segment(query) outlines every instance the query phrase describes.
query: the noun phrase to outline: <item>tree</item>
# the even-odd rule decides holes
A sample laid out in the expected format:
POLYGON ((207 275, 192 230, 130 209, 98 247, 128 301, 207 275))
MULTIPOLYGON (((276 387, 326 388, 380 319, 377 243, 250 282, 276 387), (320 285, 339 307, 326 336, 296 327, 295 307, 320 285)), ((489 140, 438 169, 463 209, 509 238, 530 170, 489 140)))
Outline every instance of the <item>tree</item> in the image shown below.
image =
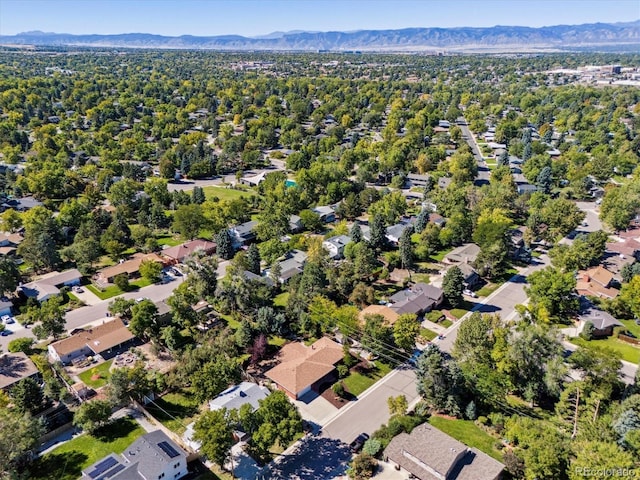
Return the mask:
POLYGON ((271 393, 267 398, 258 401, 260 406, 256 411, 254 415, 258 426, 252 436, 253 443, 258 452, 265 454, 276 442, 282 445, 288 445, 298 433, 302 433, 302 419, 296 408, 287 398, 285 393, 279 390, 271 393))
POLYGON ((378 466, 378 463, 376 459, 368 453, 362 452, 353 459, 349 468, 348 473, 349 478, 355 480, 367 480, 373 476, 378 466))
POLYGON ((20 256, 38 272, 50 271, 56 268, 60 263, 60 257, 57 251, 55 240, 48 232, 36 232, 32 233, 28 231, 22 242, 18 247, 18 255, 20 256))
POLYGON ((259 250, 255 244, 251 244, 247 251, 247 270, 259 276, 261 272, 261 259, 259 250))
POLYGON ((138 361, 133 368, 117 368, 112 371, 108 388, 108 399, 112 405, 120 405, 128 403, 132 400, 142 401, 144 396, 150 392, 152 388, 152 383, 145 365, 143 361, 138 361))
POLYGON ((74 414, 73 419, 73 424, 90 434, 94 434, 101 427, 109 423, 112 411, 112 407, 109 401, 103 400, 92 400, 94 401, 85 402, 81 404, 74 414))
POLYGON ((592 321, 586 321, 584 324, 582 331, 580 333, 580 337, 581 337, 588 341, 593 339, 594 335, 595 327, 592 321))
POLYGON ((162 263, 151 260, 145 260, 140 264, 139 271, 141 276, 152 283, 156 283, 160 280, 162 271, 162 263))
POLYGON ((192 203, 201 205, 202 204, 206 201, 204 190, 202 187, 194 186, 194 188, 192 191, 192 203))
POLYGON ((203 213, 202 208, 199 204, 189 204, 187 205, 180 205, 174 213, 173 218, 173 222, 171 227, 173 231, 179 233, 183 238, 191 240, 197 236, 200 231, 206 224, 206 220, 203 213))
POLYGON ((0 262, 0 295, 3 295, 8 292, 14 292, 20 281, 20 272, 15 262, 7 258, 3 258, 0 262))
POLYGON ((113 315, 118 315, 128 320, 131 316, 131 312, 132 308, 135 304, 135 300, 131 299, 126 299, 120 295, 110 302, 108 306, 108 311, 113 315))
POLYGON ((402 349, 406 351, 412 351, 415 347, 415 343, 420 331, 420 323, 418 322, 415 314, 401 314, 393 326, 393 333, 395 344, 402 349))
POLYGON ((454 344, 453 353, 457 360, 462 364, 467 363, 471 365, 475 364, 487 365, 491 359, 491 354, 494 343, 491 332, 493 326, 492 317, 489 315, 482 315, 478 312, 474 312, 471 316, 462 322, 459 326, 457 335, 454 344))
POLYGON ((21 414, 27 412, 33 414, 38 412, 41 410, 44 398, 42 390, 37 382, 31 378, 24 378, 15 384, 9 392, 15 407, 21 414))
POLYGON ((160 327, 158 323, 158 309, 154 303, 149 299, 145 299, 138 303, 134 304, 131 308, 131 319, 129 323, 129 328, 134 335, 141 337, 151 338, 157 340, 160 334, 160 327))
POLYGON ((445 274, 443 280, 442 287, 444 294, 444 296, 450 306, 454 308, 460 305, 463 301, 464 281, 464 277, 461 271, 457 266, 452 266, 445 274))
POLYGON ((447 360, 437 346, 430 344, 424 350, 417 363, 417 390, 427 404, 436 410, 458 417, 461 413, 461 396, 463 392, 462 376, 454 360, 447 360))
POLYGON ((41 420, 34 418, 28 413, 18 415, 10 409, 4 408, 0 408, 0 472, 10 472, 15 469, 16 463, 35 447, 44 431, 44 427, 41 420))
POLYGON ((220 258, 227 260, 232 258, 234 253, 233 241, 229 229, 223 229, 215 236, 215 241, 217 245, 217 253, 220 258))
POLYGON ((33 331, 37 338, 41 340, 52 336, 55 338, 59 337, 65 330, 65 314, 63 306, 61 304, 61 298, 56 296, 42 303, 40 307, 35 311, 36 317, 32 319, 40 323, 34 327, 33 331))
POLYGON ((120 273, 114 277, 114 283, 121 291, 125 292, 129 290, 130 289, 130 285, 129 278, 127 273, 120 273))
POLYGON ((399 251, 402 267, 406 269, 411 270, 414 266, 414 256, 413 247, 411 239, 413 232, 413 228, 409 227, 404 229, 399 240, 399 251))
POLYGON ((622 286, 619 297, 620 301, 631 311, 636 318, 640 318, 640 295, 636 292, 640 292, 640 276, 636 275, 627 283, 622 286))
POLYGON ((552 182, 552 170, 550 166, 544 166, 540 172, 537 177, 536 184, 541 192, 548 194, 550 193, 552 182))
POLYGON ((233 431, 233 426, 226 408, 217 410, 209 411, 201 415, 194 424, 194 440, 201 442, 202 446, 201 451, 210 460, 223 468, 230 455, 231 448, 234 444, 233 431))
POLYGON ((387 244, 386 231, 384 221, 381 215, 374 215, 370 222, 370 238, 369 243, 371 247, 375 250, 380 250, 385 248, 387 244))
POLYGON ((35 342, 33 338, 22 337, 21 338, 17 338, 9 342, 8 347, 8 351, 12 353, 22 352, 30 355, 32 347, 35 342))
MULTIPOLYGON (((609 472, 616 472, 633 471, 637 464, 632 454, 623 450, 615 443, 593 440, 580 442, 574 446, 575 457, 571 462, 571 466, 568 470, 569 480, 583 480, 586 472, 594 471, 594 466, 597 466, 597 471, 609 472)), ((619 476, 614 473, 614 476, 619 476)))
POLYGON ((353 226, 351 227, 350 234, 351 239, 353 243, 358 243, 362 241, 363 237, 362 230, 359 223, 358 222, 354 222, 353 226))
POLYGON ((214 356, 199 369, 192 374, 191 383, 194 389, 196 399, 202 402, 208 399, 214 398, 227 388, 232 384, 240 380, 240 362, 238 358, 229 357, 225 352, 214 356))
POLYGON ((9 208, 3 212, 0 216, 0 229, 3 231, 12 233, 18 231, 22 225, 22 219, 20 215, 15 209, 9 208))
POLYGON ((390 415, 405 415, 408 409, 408 402, 405 395, 400 395, 396 397, 388 397, 387 402, 389 410, 390 415))
POLYGON ((318 214, 309 209, 305 209, 300 212, 299 216, 304 229, 312 232, 316 232, 321 231, 324 225, 318 214))
POLYGON ((531 306, 535 310, 542 308, 550 317, 565 320, 567 315, 576 310, 578 306, 578 302, 575 293, 576 280, 573 272, 562 273, 559 269, 552 267, 547 267, 543 269, 536 271, 529 275, 528 280, 529 286, 525 287, 525 291, 529 297, 531 306))
POLYGON ((429 217, 429 211, 423 207, 420 212, 416 218, 416 220, 414 224, 414 228, 416 233, 421 233, 426 227, 428 223, 429 217))

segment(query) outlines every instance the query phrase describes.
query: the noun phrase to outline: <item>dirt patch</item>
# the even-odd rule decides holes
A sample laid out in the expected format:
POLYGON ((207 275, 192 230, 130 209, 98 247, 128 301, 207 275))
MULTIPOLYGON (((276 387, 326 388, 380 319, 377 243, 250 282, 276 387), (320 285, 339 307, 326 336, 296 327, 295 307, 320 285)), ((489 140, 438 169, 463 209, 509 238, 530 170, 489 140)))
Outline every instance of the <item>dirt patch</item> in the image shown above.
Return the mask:
MULTIPOLYGON (((330 387, 323 391, 320 395, 335 407, 339 409, 349 404, 351 400, 344 399, 346 398, 337 397, 330 387)), ((351 395, 348 392, 347 395, 351 395)))
POLYGON ((164 350, 155 355, 150 342, 137 347, 137 350, 140 350, 143 354, 146 360, 146 365, 148 370, 157 371, 163 373, 167 373, 175 366, 176 362, 173 356, 169 352, 164 350))

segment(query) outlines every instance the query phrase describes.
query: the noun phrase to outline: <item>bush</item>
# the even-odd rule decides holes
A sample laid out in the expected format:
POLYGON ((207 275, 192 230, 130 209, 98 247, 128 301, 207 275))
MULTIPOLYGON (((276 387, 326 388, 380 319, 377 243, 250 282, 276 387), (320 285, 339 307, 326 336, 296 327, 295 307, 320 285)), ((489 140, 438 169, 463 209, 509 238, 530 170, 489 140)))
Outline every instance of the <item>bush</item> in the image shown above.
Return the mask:
POLYGON ((346 365, 340 364, 342 365, 338 365, 337 370, 340 379, 341 378, 345 378, 349 373, 349 369, 346 365))
POLYGON ((488 426, 489 420, 486 416, 479 416, 476 421, 477 424, 483 426, 488 426))
POLYGON ((344 387, 341 381, 336 383, 332 386, 332 390, 335 395, 339 397, 344 397, 346 392, 345 391, 344 387))
POLYGON ((123 273, 115 276, 114 280, 114 284, 121 290, 126 292, 129 288, 129 279, 127 275, 128 274, 123 273))
POLYGON ((369 438, 364 444, 363 449, 363 453, 366 453, 374 457, 382 450, 382 445, 380 441, 374 438, 369 438))
POLYGON ((378 464, 375 458, 368 454, 363 452, 354 458, 348 471, 349 478, 355 480, 363 480, 371 478, 375 472, 378 464))
POLYGON ((594 333, 595 328, 593 323, 590 321, 586 321, 584 325, 583 329, 580 333, 580 337, 588 341, 593 339, 594 333))

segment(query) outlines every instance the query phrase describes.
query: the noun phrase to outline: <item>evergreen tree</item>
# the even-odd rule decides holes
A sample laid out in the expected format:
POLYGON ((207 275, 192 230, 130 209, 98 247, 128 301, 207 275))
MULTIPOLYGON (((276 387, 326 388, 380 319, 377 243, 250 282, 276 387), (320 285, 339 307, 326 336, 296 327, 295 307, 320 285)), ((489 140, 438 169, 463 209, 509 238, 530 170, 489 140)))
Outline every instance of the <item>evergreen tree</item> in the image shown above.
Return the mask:
POLYGON ((386 230, 383 218, 379 215, 374 215, 369 224, 370 228, 370 238, 369 242, 371 246, 374 250, 381 250, 387 245, 386 230))
POLYGON ((546 166, 539 172, 536 182, 539 190, 546 194, 550 193, 552 181, 552 171, 550 166, 546 166))
POLYGON ((464 277, 461 271, 457 266, 453 266, 448 270, 444 276, 442 286, 445 298, 450 306, 454 308, 460 305, 463 301, 464 277))
POLYGON ((252 244, 248 249, 246 258, 247 264, 247 270, 259 276, 261 272, 261 259, 259 251, 256 245, 252 244))
POLYGON ((360 227, 359 223, 355 222, 352 227, 350 231, 350 235, 352 242, 357 243, 361 242, 363 238, 362 233, 361 227, 360 227))
POLYGON ((429 212, 427 209, 423 208, 418 215, 414 224, 414 228, 416 233, 421 233, 426 227, 428 223, 429 217, 429 212))
POLYGON ((216 235, 215 239, 217 246, 217 253, 220 258, 227 260, 233 258, 234 250, 231 235, 228 229, 223 229, 216 235))
POLYGON ((195 204, 202 204, 204 203, 206 199, 204 191, 202 187, 195 186, 193 190, 192 191, 192 203, 195 204))
POLYGON ((399 250, 402 267, 409 270, 413 269, 414 263, 414 257, 413 246, 411 241, 411 237, 413 233, 413 227, 408 227, 404 229, 404 230, 399 240, 399 250))
POLYGON ((509 164, 509 156, 507 151, 506 149, 502 151, 502 152, 498 157, 497 162, 497 166, 499 167, 504 166, 508 166, 509 164))

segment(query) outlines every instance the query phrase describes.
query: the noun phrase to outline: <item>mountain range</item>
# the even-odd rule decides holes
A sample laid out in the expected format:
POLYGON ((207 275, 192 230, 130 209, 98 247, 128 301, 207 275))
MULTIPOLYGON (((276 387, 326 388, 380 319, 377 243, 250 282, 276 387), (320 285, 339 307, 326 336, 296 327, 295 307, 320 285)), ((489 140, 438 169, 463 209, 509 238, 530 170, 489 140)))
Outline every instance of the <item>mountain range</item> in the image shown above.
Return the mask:
POLYGON ((15 35, 0 35, 0 45, 12 45, 140 48, 182 49, 288 51, 351 51, 474 52, 546 51, 561 50, 577 50, 640 51, 640 20, 622 23, 599 23, 575 25, 560 25, 536 28, 517 26, 497 26, 481 28, 468 27, 448 28, 411 28, 391 30, 363 30, 348 32, 331 31, 325 32, 309 32, 303 31, 279 32, 257 37, 248 37, 237 35, 203 36, 166 36, 143 33, 111 34, 104 35, 94 34, 80 35, 42 32, 38 31, 20 33, 15 35))

